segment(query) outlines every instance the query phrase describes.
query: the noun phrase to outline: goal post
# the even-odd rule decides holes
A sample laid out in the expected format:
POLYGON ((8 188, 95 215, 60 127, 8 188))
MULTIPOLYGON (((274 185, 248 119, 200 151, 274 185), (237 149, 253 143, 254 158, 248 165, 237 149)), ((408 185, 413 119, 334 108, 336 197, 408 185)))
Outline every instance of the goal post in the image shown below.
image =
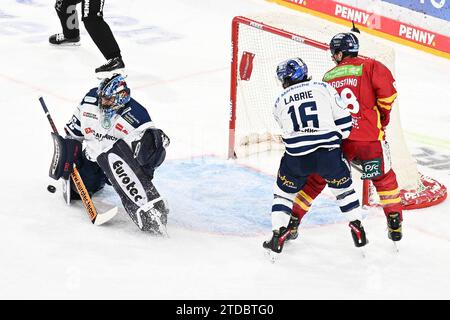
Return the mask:
MULTIPOLYGON (((288 42, 300 43, 317 49, 324 55, 328 47, 324 44, 298 35, 294 33, 267 25, 245 17, 234 17, 232 24, 232 50, 230 96, 231 112, 229 126, 229 141, 228 158, 247 155, 272 149, 274 144, 280 144, 280 133, 271 115, 271 105, 277 96, 273 95, 281 89, 275 78, 275 69, 278 63, 282 61, 283 57, 288 58, 299 55, 295 47, 291 47, 290 53, 285 49, 278 60, 274 57, 258 54, 256 58, 258 67, 263 64, 258 61, 262 61, 267 68, 253 70, 253 60, 256 54, 246 50, 241 44, 249 38, 245 38, 252 29, 260 30, 263 34, 272 35, 284 39, 288 42), (265 86, 259 90, 267 92, 261 102, 265 105, 259 105, 257 101, 249 101, 243 104, 247 109, 237 107, 238 101, 253 99, 251 91, 245 92, 243 87, 250 87, 253 83, 265 86), (250 117, 246 117, 243 113, 253 111, 260 113, 262 118, 255 120, 250 117), (269 58, 275 65, 267 65, 269 58), (246 150, 238 150, 240 146, 245 146, 246 150), (238 116, 240 122, 237 128, 236 121, 238 116), (245 126, 242 122, 249 122, 245 126), (254 77, 258 77, 257 83, 254 77)), ((256 46, 261 46, 265 44, 255 42, 256 46)), ((258 51, 264 51, 264 47, 260 47, 258 51)), ((256 52, 255 48, 247 48, 256 52)), ((326 67, 321 70, 326 72, 326 67)))
MULTIPOLYGON (((281 138, 281 132, 272 115, 272 107, 282 88, 276 77, 276 67, 280 62, 293 57, 301 57, 308 66, 309 72, 313 79, 320 80, 327 71, 334 67, 327 43, 337 33, 350 31, 341 26, 331 24, 318 25, 316 21, 303 17, 281 14, 272 14, 253 18, 237 16, 232 20, 232 50, 230 92, 230 112, 228 158, 242 158, 269 151, 279 150, 281 155, 284 148, 281 138)), ((417 164, 408 150, 401 126, 399 108, 399 98, 394 104, 390 122, 386 134, 391 150, 392 164, 398 179, 404 209, 413 209, 425 207, 442 202, 447 194, 445 186, 433 179, 424 176, 418 172, 417 164)), ((360 41, 360 54, 374 58, 382 62, 395 74, 395 53, 393 49, 376 41, 368 36, 362 34, 357 36, 360 41)), ((376 197, 371 196, 370 184, 363 183, 363 205, 376 205, 376 197)))

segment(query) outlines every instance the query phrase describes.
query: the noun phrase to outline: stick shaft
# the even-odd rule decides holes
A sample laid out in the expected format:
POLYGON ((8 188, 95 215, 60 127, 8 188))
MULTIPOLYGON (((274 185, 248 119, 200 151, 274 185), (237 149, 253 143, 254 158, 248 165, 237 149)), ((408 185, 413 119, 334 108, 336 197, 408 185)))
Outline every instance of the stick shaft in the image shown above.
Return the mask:
POLYGON ((40 97, 39 100, 43 109, 50 124, 54 133, 58 134, 58 130, 57 129, 49 112, 44 100, 43 97, 40 97))

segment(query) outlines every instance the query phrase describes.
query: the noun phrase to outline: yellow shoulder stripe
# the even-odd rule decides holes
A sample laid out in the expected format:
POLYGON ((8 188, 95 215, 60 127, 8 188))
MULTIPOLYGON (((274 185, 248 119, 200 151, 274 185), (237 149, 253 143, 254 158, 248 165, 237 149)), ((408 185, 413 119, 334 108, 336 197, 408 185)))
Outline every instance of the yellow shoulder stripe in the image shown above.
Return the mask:
POLYGON ((392 96, 384 98, 378 98, 377 101, 383 103, 391 104, 396 98, 397 97, 397 93, 394 93, 392 96))

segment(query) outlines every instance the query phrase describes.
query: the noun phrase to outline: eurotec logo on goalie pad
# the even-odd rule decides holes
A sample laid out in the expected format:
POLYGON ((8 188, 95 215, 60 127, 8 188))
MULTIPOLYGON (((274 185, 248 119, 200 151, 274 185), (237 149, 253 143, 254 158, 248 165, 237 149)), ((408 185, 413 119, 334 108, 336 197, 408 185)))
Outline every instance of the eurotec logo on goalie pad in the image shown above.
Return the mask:
POLYGON ((144 188, 140 181, 132 169, 124 162, 122 158, 111 152, 108 156, 108 160, 110 168, 112 168, 112 173, 115 179, 128 198, 140 207, 149 202, 144 188))

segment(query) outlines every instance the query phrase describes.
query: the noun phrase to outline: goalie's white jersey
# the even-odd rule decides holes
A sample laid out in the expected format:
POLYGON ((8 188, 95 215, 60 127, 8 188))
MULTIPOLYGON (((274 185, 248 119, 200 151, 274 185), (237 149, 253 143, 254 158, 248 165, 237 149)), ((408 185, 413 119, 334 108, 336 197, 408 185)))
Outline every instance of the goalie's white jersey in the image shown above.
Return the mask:
POLYGON ((305 155, 314 151, 320 148, 335 148, 340 146, 342 140, 349 136, 352 126, 352 117, 345 104, 335 89, 328 84, 323 82, 308 81, 288 87, 277 99, 273 110, 273 114, 282 131, 282 136, 286 149, 286 153, 295 156, 305 155))
POLYGON ((98 100, 97 89, 93 87, 85 96, 80 104, 75 111, 70 121, 66 124, 65 129, 66 133, 72 137, 83 142, 83 147, 86 156, 90 161, 95 161, 99 155, 109 149, 117 140, 122 139, 131 146, 131 142, 140 139, 143 133, 149 128, 154 128, 154 125, 146 109, 132 98, 126 106, 118 110, 111 119, 105 119, 98 106, 98 100))

